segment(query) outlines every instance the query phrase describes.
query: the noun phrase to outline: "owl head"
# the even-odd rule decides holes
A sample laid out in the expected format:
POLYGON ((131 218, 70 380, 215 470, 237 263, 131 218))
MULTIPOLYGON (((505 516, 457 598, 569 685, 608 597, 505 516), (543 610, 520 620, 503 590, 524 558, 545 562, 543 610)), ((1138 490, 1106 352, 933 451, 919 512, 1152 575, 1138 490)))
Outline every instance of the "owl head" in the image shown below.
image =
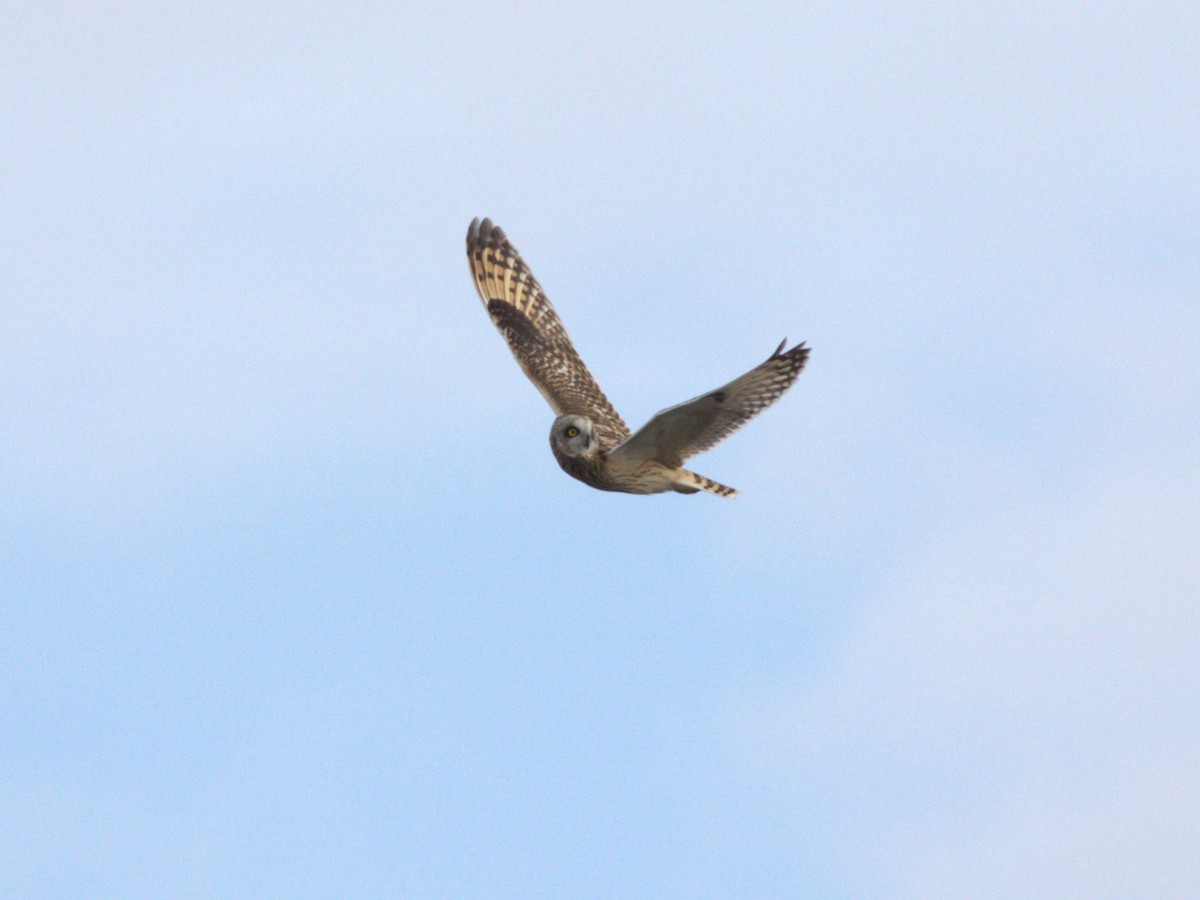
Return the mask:
POLYGON ((586 416, 569 414, 558 417, 553 424, 550 437, 552 448, 568 457, 575 458, 587 458, 595 456, 598 446, 592 421, 586 416))

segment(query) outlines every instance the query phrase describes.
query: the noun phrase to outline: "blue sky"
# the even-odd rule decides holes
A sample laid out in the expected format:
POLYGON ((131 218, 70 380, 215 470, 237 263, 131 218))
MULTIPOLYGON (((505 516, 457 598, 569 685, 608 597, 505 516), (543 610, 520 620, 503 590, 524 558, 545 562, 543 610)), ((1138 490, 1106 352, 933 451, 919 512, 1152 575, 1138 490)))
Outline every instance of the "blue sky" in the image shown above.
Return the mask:
POLYGON ((1186 4, 824 4, 459 7, 46 4, 6 9, 0 22, 0 435, 0 893, 16 896, 1193 896, 1200 892, 1200 604, 1200 362, 1200 24, 1186 4), (498 221, 530 262, 607 393, 632 426, 757 364, 784 336, 813 345, 809 369, 778 405, 694 466, 741 491, 737 499, 591 492, 559 471, 546 444, 552 415, 487 321, 467 275, 462 236, 474 215, 498 221))

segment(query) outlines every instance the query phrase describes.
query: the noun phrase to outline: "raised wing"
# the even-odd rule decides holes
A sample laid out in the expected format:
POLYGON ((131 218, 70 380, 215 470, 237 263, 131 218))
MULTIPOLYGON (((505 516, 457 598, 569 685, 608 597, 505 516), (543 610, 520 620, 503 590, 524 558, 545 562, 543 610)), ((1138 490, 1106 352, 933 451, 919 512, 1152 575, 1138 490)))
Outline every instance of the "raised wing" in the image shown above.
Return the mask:
POLYGON ((810 350, 803 343, 783 353, 786 339, 765 362, 724 386, 679 405, 660 411, 649 422, 611 452, 611 459, 632 462, 655 460, 671 467, 679 467, 686 459, 709 449, 774 402, 792 385, 805 365, 810 350))
POLYGON ((592 420, 602 449, 614 446, 629 437, 630 431, 598 385, 575 349, 557 313, 527 265, 501 229, 486 218, 472 220, 466 239, 467 256, 477 290, 493 322, 504 337, 522 369, 546 399, 557 415, 572 414, 584 415, 592 420))

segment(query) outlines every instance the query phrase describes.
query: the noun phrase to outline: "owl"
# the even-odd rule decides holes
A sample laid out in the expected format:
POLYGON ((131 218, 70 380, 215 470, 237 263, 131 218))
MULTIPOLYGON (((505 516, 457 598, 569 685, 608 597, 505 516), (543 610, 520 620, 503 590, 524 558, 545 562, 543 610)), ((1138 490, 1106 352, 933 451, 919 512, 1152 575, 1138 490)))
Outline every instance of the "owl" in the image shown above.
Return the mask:
POLYGON ((596 489, 637 494, 706 492, 724 497, 735 497, 737 490, 682 467, 686 460, 709 449, 774 402, 794 383, 811 352, 803 343, 785 351, 786 338, 767 360, 724 386, 657 413, 634 434, 629 429, 584 364, 548 297, 502 229, 486 218, 471 222, 466 239, 467 258, 478 294, 523 371, 543 395, 556 415, 550 431, 550 445, 555 459, 566 473, 596 489))

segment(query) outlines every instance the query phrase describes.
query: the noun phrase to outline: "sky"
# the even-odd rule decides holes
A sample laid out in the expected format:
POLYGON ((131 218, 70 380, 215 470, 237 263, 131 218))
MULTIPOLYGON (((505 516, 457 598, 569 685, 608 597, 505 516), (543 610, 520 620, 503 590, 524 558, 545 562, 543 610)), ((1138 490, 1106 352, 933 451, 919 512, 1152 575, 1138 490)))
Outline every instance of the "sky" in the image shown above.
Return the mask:
POLYGON ((7 4, 0 23, 0 895, 32 897, 328 896, 1188 897, 1200 896, 1200 360, 1200 20, 1185 3, 456 5, 7 4), (785 398, 692 467, 741 491, 738 498, 593 492, 560 472, 547 446, 552 414, 490 325, 469 278, 462 240, 473 216, 493 217, 528 260, 607 394, 631 425, 755 366, 785 337, 812 345, 810 364, 785 398))

